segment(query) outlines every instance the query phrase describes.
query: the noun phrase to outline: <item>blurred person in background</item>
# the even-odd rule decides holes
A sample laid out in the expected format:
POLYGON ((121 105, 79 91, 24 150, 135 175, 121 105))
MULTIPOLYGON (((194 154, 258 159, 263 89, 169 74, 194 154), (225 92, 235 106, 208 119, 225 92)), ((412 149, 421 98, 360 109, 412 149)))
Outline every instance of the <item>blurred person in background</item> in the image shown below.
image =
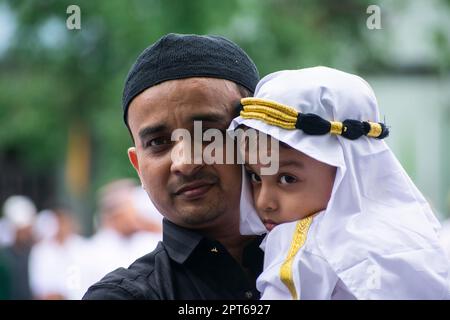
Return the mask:
POLYGON ((36 242, 40 242, 40 241, 52 239, 56 234, 58 230, 58 220, 54 211, 49 209, 44 209, 38 213, 35 222, 33 226, 33 231, 35 238, 36 242))
POLYGON ((38 215, 36 225, 36 229, 40 235, 41 240, 33 246, 30 256, 29 268, 30 274, 30 284, 34 299, 56 300, 69 299, 80 299, 87 285, 83 283, 83 273, 86 269, 85 262, 85 258, 87 247, 85 239, 78 234, 78 225, 72 213, 66 209, 58 208, 51 210, 47 210, 38 215))
POLYGON ((33 202, 27 197, 20 195, 15 195, 8 198, 3 205, 4 221, 8 226, 8 228, 11 232, 10 244, 0 249, 0 277, 8 280, 0 282, 1 288, 0 293, 3 299, 20 300, 32 299, 32 296, 29 284, 28 267, 29 256, 31 248, 34 242, 33 225, 37 211, 33 202))
POLYGON ((157 217, 157 213, 150 213, 154 210, 148 200, 142 197, 142 191, 137 191, 139 187, 132 179, 122 179, 110 183, 101 188, 98 201, 100 224, 98 232, 90 239, 87 275, 88 282, 91 284, 99 280, 108 273, 120 267, 127 267, 138 258, 152 251, 161 239, 161 219, 149 218, 150 216, 157 217))
POLYGON ((144 189, 140 185, 132 190, 133 205, 138 215, 139 225, 140 229, 132 236, 133 248, 137 259, 138 258, 152 251, 157 245, 159 241, 162 241, 162 223, 163 217, 151 201, 144 189))

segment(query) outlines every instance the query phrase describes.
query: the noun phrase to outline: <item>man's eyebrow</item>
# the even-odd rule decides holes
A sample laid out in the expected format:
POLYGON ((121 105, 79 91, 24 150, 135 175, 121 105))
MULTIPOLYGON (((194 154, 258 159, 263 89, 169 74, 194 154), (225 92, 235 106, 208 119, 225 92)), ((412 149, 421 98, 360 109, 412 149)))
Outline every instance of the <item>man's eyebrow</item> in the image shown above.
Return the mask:
POLYGON ((144 128, 139 131, 139 136, 142 140, 143 139, 147 136, 167 130, 167 126, 165 125, 156 125, 154 126, 148 126, 144 128))
POLYGON ((199 121, 212 122, 216 122, 225 123, 226 119, 225 115, 216 113, 207 113, 203 114, 195 114, 190 117, 190 120, 193 121, 199 121))

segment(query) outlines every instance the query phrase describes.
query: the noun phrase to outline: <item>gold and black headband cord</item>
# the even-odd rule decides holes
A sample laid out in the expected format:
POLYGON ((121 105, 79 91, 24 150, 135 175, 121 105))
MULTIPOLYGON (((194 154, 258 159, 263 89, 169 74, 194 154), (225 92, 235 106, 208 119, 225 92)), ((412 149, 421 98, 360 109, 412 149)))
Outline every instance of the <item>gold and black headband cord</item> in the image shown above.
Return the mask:
POLYGON ((249 119, 257 119, 265 122, 268 124, 278 126, 285 129, 299 129, 310 135, 316 135, 333 134, 340 135, 350 140, 354 140, 364 136, 380 139, 386 138, 389 134, 389 130, 384 123, 380 123, 347 119, 342 122, 336 121, 328 121, 315 114, 309 113, 306 114, 299 112, 293 108, 273 101, 257 98, 243 98, 238 106, 238 110, 242 118, 249 119))

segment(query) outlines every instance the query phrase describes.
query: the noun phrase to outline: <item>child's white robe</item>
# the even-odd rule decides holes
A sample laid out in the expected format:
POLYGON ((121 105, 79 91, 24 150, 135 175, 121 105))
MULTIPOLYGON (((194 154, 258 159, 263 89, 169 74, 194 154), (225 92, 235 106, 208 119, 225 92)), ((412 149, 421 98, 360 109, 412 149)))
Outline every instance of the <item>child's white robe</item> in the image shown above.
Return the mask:
MULTIPOLYGON (((295 288, 300 299, 355 299, 326 261, 314 241, 314 233, 321 215, 315 216, 309 229, 306 241, 295 257, 293 264, 293 277, 295 288)), ((292 299, 291 293, 287 290, 286 285, 280 280, 280 272, 281 266, 285 261, 287 252, 289 251, 291 243, 285 239, 293 238, 296 228, 297 222, 290 222, 275 227, 265 238, 262 246, 265 252, 264 266, 264 270, 257 281, 257 287, 259 291, 263 293, 261 299, 292 299), (271 244, 265 248, 266 242, 271 244)))
MULTIPOLYGON (((306 241, 297 253, 292 264, 292 273, 295 289, 300 300, 322 300, 335 299, 339 300, 358 299, 444 299, 448 293, 445 275, 446 270, 436 270, 436 263, 441 263, 445 266, 446 260, 436 261, 429 266, 422 260, 427 257, 434 259, 435 251, 405 252, 383 257, 383 266, 377 263, 377 257, 368 257, 347 271, 341 272, 339 277, 319 248, 317 230, 323 216, 323 212, 314 217, 308 231, 306 241), (347 277, 346 282, 348 286, 342 281, 340 277, 347 277)), ((262 294, 261 299, 292 299, 292 296, 285 284, 281 281, 280 274, 281 265, 285 262, 296 228, 297 221, 276 226, 266 237, 261 245, 265 253, 264 270, 257 280, 257 288, 262 294)), ((345 256, 341 256, 344 261, 345 256)))

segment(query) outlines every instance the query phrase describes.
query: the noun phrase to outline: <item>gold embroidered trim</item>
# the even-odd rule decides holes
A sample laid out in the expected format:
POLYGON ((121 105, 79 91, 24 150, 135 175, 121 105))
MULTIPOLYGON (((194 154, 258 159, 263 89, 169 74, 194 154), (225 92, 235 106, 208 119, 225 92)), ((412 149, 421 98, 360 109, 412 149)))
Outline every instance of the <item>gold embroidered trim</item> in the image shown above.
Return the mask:
POLYGON ((267 114, 263 113, 255 112, 251 112, 241 111, 240 115, 242 118, 249 119, 254 119, 261 120, 265 122, 270 125, 278 126, 285 129, 289 129, 290 130, 295 129, 295 123, 282 120, 273 117, 267 114))
POLYGON ((340 122, 330 121, 331 126, 330 131, 331 134, 335 134, 340 135, 342 134, 343 126, 344 125, 340 122))
POLYGON ((292 296, 293 300, 298 300, 298 295, 295 286, 293 277, 292 266, 295 256, 300 249, 304 244, 307 238, 307 233, 312 222, 313 217, 309 216, 297 222, 296 227, 289 251, 287 256, 280 269, 280 278, 282 282, 286 285, 290 292, 292 296))
POLYGON ((285 121, 292 122, 295 124, 297 120, 297 116, 292 116, 288 114, 278 110, 277 109, 262 105, 245 105, 247 106, 243 106, 244 111, 247 112, 258 112, 262 113, 267 114, 275 118, 285 121))
POLYGON ((370 130, 367 134, 367 136, 376 138, 380 136, 382 132, 382 128, 380 124, 379 123, 369 122, 368 122, 370 125, 370 130))
MULTIPOLYGON (((292 130, 297 128, 298 116, 302 113, 291 107, 274 101, 258 98, 242 98, 241 101, 242 108, 240 112, 240 117, 247 119, 255 119, 260 120, 268 124, 280 127, 284 129, 292 130)), ((319 119, 314 118, 309 124, 309 126, 315 121, 321 120, 321 126, 324 126, 324 120, 330 124, 329 131, 330 134, 343 135, 347 138, 354 139, 366 134, 359 127, 355 128, 350 136, 347 131, 351 129, 342 122, 336 121, 328 121, 316 115, 315 116, 319 119)), ((370 129, 366 136, 374 138, 380 137, 383 133, 383 128, 380 123, 368 122, 370 126, 370 129)), ((309 129, 308 130, 310 134, 322 134, 320 133, 315 133, 309 129)), ((390 132, 386 129, 386 134, 382 137, 387 137, 390 132)), ((304 130, 299 123, 299 129, 304 130)))
POLYGON ((257 105, 270 107, 279 111, 287 114, 288 115, 296 118, 298 114, 297 110, 289 106, 287 106, 277 102, 269 100, 257 98, 253 98, 249 97, 251 98, 242 98, 240 103, 244 106, 251 105, 257 105))

